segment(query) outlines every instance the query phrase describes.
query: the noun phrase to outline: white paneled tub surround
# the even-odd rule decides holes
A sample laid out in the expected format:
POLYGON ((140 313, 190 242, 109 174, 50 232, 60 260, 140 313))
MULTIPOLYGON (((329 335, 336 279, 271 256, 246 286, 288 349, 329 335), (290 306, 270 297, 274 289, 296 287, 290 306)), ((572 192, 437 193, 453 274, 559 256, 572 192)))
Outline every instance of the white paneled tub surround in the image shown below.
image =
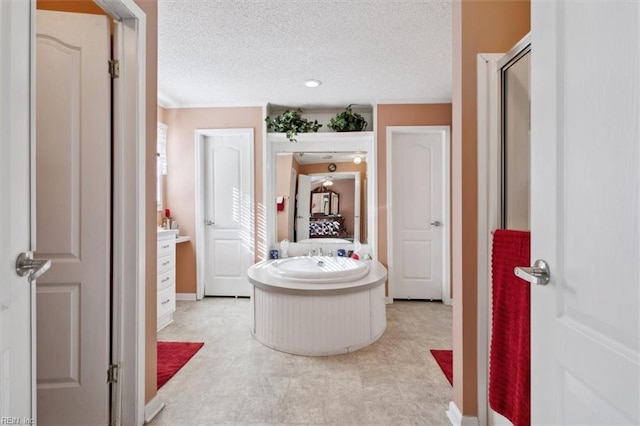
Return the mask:
MULTIPOLYGON (((276 350, 297 355, 322 356, 341 354, 355 351, 373 343, 381 337, 386 328, 385 282, 387 275, 386 267, 374 260, 361 260, 367 265, 368 273, 363 277, 344 282, 316 282, 277 277, 270 269, 277 261, 267 260, 251 266, 248 271, 248 278, 253 287, 252 296, 253 318, 251 330, 255 338, 266 346, 276 350)), ((331 262, 331 257, 323 257, 327 261, 331 262)), ((313 257, 318 260, 322 257, 313 257)))

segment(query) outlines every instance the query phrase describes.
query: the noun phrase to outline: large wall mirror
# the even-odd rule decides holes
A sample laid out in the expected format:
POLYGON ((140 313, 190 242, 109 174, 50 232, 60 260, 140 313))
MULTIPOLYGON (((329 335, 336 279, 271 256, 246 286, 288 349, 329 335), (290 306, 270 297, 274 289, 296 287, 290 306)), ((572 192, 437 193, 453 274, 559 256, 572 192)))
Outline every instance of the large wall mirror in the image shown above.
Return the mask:
POLYGON ((267 147, 267 166, 265 170, 265 187, 267 235, 267 247, 283 240, 316 244, 357 240, 364 243, 375 244, 375 225, 376 219, 375 196, 375 167, 372 132, 360 132, 355 134, 325 133, 298 135, 298 142, 290 142, 280 134, 268 134, 267 147))

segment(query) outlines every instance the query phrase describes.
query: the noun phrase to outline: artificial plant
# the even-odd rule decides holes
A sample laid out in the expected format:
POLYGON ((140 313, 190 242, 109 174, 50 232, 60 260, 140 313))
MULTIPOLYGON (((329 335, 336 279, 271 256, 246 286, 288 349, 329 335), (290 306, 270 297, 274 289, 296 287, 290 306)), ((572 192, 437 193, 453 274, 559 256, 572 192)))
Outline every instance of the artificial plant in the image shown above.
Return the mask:
POLYGON ((337 132, 364 131, 368 124, 361 114, 353 112, 351 104, 345 108, 345 110, 335 115, 329 122, 328 127, 329 128, 337 132))
POLYGON ((312 122, 301 116, 302 111, 301 109, 289 110, 289 109, 272 119, 268 115, 265 119, 268 129, 272 129, 277 132, 286 133, 287 138, 292 142, 296 141, 295 136, 299 133, 317 132, 322 125, 315 120, 312 122))

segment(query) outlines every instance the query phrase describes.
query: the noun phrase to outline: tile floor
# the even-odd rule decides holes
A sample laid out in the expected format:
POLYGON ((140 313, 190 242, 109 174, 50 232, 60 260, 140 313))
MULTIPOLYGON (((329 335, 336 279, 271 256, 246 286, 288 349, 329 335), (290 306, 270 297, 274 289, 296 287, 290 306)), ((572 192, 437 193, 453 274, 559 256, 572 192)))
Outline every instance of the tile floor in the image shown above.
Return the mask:
POLYGON ((158 338, 164 341, 204 341, 205 345, 158 393, 167 406, 151 421, 151 426, 170 425, 305 425, 450 425, 445 412, 453 396, 451 387, 430 353, 429 349, 451 349, 452 308, 437 302, 397 301, 387 306, 387 328, 383 336, 374 344, 353 353, 327 357, 308 357, 286 354, 267 348, 253 338, 249 330, 251 303, 249 299, 220 298, 206 298, 201 301, 178 301, 175 322, 160 332, 158 338))

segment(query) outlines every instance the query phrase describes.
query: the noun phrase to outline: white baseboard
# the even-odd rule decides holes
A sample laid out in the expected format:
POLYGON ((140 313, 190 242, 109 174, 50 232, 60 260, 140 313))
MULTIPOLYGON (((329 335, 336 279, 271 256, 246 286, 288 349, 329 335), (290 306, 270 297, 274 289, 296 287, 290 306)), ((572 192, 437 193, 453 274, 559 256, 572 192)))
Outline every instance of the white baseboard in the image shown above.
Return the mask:
POLYGON ((196 293, 176 293, 176 300, 188 300, 195 301, 196 299, 196 293))
POLYGON ((145 405, 145 413, 144 411, 145 424, 150 423, 161 410, 165 407, 165 403, 160 399, 157 394, 154 398, 145 405))
POLYGON ((385 297, 385 304, 393 304, 393 298, 389 297, 385 297))
POLYGON ((452 400, 449 404, 449 407, 446 413, 452 425, 453 426, 479 426, 478 417, 464 416, 462 414, 456 405, 452 400))

